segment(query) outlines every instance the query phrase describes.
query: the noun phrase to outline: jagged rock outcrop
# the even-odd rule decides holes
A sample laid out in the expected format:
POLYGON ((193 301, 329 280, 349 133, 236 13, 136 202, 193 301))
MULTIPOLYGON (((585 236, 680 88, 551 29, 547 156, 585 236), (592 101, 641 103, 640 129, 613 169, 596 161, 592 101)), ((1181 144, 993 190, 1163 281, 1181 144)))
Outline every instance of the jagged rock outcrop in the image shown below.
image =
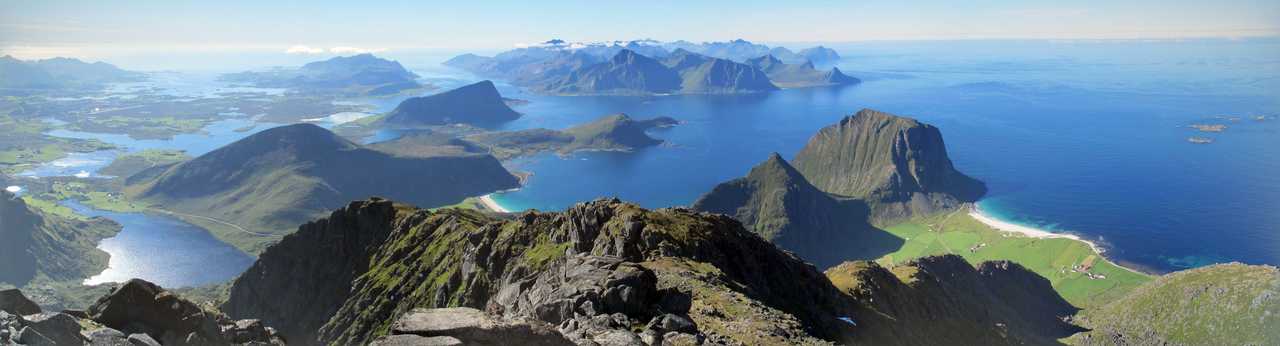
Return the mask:
POLYGON ((964 203, 975 201, 986 192, 986 185, 957 171, 948 156, 941 133, 937 128, 911 119, 869 109, 865 109, 819 131, 794 158, 795 167, 815 186, 829 193, 866 200, 872 209, 873 221, 882 221, 929 214, 958 207, 964 203))
POLYGON ((847 262, 827 271, 827 275, 836 286, 857 301, 856 307, 848 322, 858 325, 860 333, 851 334, 844 341, 851 344, 929 345, 945 339, 949 344, 983 345, 1012 344, 1056 344, 1057 340, 1083 330, 1063 320, 1078 311, 1057 294, 1048 280, 1017 264, 1006 261, 982 262, 975 268, 958 255, 947 255, 923 258, 886 269, 873 262, 847 262))
POLYGON ((747 231, 731 218, 679 209, 647 210, 614 200, 602 200, 578 205, 562 213, 528 212, 506 222, 473 211, 450 209, 436 211, 399 209, 385 201, 356 202, 325 220, 310 224, 264 253, 257 264, 236 282, 224 309, 236 316, 255 313, 269 323, 290 329, 317 328, 316 339, 293 342, 343 344, 364 342, 392 333, 394 321, 417 307, 467 307, 483 309, 502 319, 527 319, 552 324, 562 335, 576 342, 619 340, 714 340, 745 343, 793 343, 834 338, 845 324, 834 319, 844 307, 842 297, 818 270, 747 231), (288 299, 288 292, 302 287, 320 293, 317 301, 302 302, 288 299), (302 311, 344 298, 336 312, 302 311), (369 245, 341 240, 357 234, 371 238, 369 245), (333 240, 345 250, 322 250, 333 247, 316 240, 333 240), (385 230, 390 230, 381 242, 375 238, 385 230), (264 273, 298 273, 275 276, 264 273), (294 281, 309 280, 301 287, 294 281), (631 327, 644 326, 638 333, 631 327))
POLYGON ((383 119, 388 124, 402 126, 446 125, 451 124, 468 124, 480 126, 493 126, 520 118, 520 114, 509 107, 491 81, 486 80, 433 95, 409 98, 403 101, 383 119))
POLYGON ((850 259, 874 259, 900 246, 903 241, 867 223, 869 213, 867 205, 862 201, 831 196, 810 184, 805 177, 775 152, 765 161, 751 169, 747 176, 720 184, 694 202, 691 209, 729 215, 743 223, 745 227, 782 248, 792 251, 821 268, 826 268, 850 259))
POLYGON ((21 286, 40 276, 58 280, 71 280, 82 279, 104 270, 109 254, 95 247, 99 240, 115 235, 121 227, 113 221, 101 218, 83 219, 74 219, 43 213, 28 206, 22 199, 7 191, 0 191, 0 264, 0 282, 21 286))
MULTIPOLYGON (((134 278, 102 297, 85 311, 43 312, 24 307, 25 312, 36 311, 30 314, 11 314, 8 309, 0 311, 0 345, 92 345, 96 346, 143 345, 285 345, 283 337, 257 320, 232 320, 223 314, 197 305, 149 282, 134 278)), ((21 292, 5 293, 9 298, 25 300, 21 292)))
POLYGON ((86 311, 90 320, 126 334, 143 334, 166 345, 216 345, 239 344, 284 344, 284 340, 273 328, 267 327, 257 320, 232 320, 225 315, 202 307, 154 284, 140 279, 132 279, 101 298, 86 311))

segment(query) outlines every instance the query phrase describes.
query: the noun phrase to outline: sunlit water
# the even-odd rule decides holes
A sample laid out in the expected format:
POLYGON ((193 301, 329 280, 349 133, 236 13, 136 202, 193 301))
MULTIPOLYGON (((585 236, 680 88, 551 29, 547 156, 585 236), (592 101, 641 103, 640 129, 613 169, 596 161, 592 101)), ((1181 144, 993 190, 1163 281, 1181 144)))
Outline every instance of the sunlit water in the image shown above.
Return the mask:
POLYGON ((841 69, 866 80, 862 85, 838 88, 799 89, 745 96, 557 97, 531 95, 506 85, 503 95, 533 101, 517 109, 527 114, 508 128, 564 128, 608 113, 625 112, 635 117, 672 116, 685 122, 679 126, 652 132, 669 144, 632 153, 585 153, 563 158, 548 154, 516 161, 512 166, 535 174, 522 190, 498 195, 496 199, 509 209, 557 210, 596 197, 615 196, 651 207, 687 205, 717 183, 740 176, 775 150, 791 159, 813 133, 866 106, 916 118, 941 127, 953 160, 961 170, 987 182, 992 191, 982 203, 984 210, 1005 220, 1057 231, 1069 231, 1103 243, 1112 259, 1151 270, 1166 271, 1225 261, 1280 264, 1280 120, 1255 121, 1251 117, 1280 115, 1280 43, 1269 41, 1199 41, 1114 44, 1029 42, 889 43, 845 47, 841 69), (1199 133, 1186 126, 1198 123, 1224 123, 1230 127, 1223 133, 1199 133), (1204 146, 1187 142, 1190 136, 1211 137, 1215 142, 1204 146), (1215 116, 1242 117, 1237 122, 1215 116))

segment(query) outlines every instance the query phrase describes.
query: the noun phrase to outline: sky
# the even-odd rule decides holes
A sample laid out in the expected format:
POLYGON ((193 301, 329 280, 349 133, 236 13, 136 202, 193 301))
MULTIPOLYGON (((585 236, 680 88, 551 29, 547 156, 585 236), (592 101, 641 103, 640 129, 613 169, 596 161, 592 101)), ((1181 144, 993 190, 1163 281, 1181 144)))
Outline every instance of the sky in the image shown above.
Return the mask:
POLYGON ((1090 0, 1062 1, 1009 0, 831 1, 663 1, 356 1, 122 1, 0 0, 0 53, 25 58, 60 56, 96 58, 159 52, 269 52, 318 55, 405 50, 456 49, 498 50, 554 38, 576 41, 624 40, 646 38, 662 40, 719 41, 739 38, 766 43, 802 42, 809 43, 893 40, 1022 39, 1117 39, 1240 38, 1280 36, 1280 0, 1158 1, 1090 0))

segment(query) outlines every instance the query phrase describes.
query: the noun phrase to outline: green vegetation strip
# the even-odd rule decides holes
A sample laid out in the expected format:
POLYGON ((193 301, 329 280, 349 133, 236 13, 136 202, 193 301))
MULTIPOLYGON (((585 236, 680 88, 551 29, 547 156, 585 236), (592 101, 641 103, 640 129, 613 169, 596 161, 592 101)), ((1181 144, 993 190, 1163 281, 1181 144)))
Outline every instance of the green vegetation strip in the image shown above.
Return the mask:
POLYGON ((967 215, 965 211, 954 212, 916 219, 886 228, 888 232, 906 241, 901 248, 878 259, 879 263, 888 266, 919 257, 951 253, 962 256, 971 263, 995 260, 1008 260, 1018 263, 1049 280, 1057 291, 1074 306, 1085 308, 1096 307, 1119 298, 1136 287, 1151 280, 1151 276, 1135 272, 1106 260, 1085 242, 1062 238, 1035 238, 994 229, 967 215))

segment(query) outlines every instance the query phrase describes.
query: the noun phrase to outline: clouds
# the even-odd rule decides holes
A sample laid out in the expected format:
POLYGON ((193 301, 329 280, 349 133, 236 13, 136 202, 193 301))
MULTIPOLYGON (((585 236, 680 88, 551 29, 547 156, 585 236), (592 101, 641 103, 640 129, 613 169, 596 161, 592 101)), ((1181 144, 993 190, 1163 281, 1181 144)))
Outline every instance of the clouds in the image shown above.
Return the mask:
POLYGON ((337 46, 326 49, 317 47, 313 47, 305 45, 295 45, 288 47, 285 51, 286 54, 303 54, 312 55, 329 53, 332 54, 353 54, 376 53, 380 53, 388 50, 385 48, 365 48, 346 46, 337 46))

